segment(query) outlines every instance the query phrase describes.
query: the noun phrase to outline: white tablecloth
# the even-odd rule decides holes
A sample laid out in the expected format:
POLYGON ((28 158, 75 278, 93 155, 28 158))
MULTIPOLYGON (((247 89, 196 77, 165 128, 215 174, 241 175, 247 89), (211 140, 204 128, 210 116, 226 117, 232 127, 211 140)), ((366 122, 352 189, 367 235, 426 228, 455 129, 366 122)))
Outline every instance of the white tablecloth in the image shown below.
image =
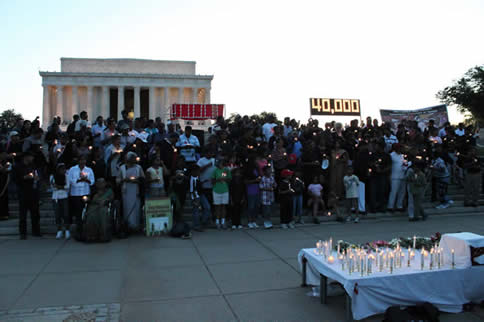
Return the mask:
POLYGON ((302 257, 307 258, 307 265, 306 280, 308 285, 319 285, 321 274, 342 284, 344 288, 352 300, 353 319, 359 320, 372 315, 383 313, 389 307, 395 305, 410 306, 425 302, 430 302, 442 311, 455 313, 460 312, 464 303, 484 301, 484 266, 475 266, 464 269, 452 269, 448 267, 430 271, 427 265, 424 271, 420 270, 420 256, 418 252, 409 268, 405 267, 394 270, 393 275, 386 272, 378 272, 378 268, 374 265, 373 274, 361 277, 357 271, 349 275, 348 270, 342 271, 341 265, 337 259, 332 265, 325 262, 323 257, 315 253, 315 249, 302 249, 298 255, 299 264, 302 272, 302 257))
MULTIPOLYGON (((446 262, 451 260, 451 250, 453 249, 455 252, 455 263, 456 267, 461 268, 467 268, 472 266, 470 246, 475 247, 484 247, 484 236, 479 235, 472 233, 467 232, 458 233, 444 234, 441 239, 440 244, 444 251, 444 255, 447 259, 446 262)), ((484 264, 482 256, 479 258, 474 259, 480 264, 484 264)))

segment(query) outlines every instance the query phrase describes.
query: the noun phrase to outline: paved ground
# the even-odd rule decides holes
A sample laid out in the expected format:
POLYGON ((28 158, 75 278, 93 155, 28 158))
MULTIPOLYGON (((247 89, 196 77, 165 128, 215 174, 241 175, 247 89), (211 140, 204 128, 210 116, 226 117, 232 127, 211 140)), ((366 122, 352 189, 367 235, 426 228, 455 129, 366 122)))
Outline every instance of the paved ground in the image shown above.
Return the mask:
MULTIPOLYGON (((326 223, 318 226, 306 225, 291 231, 278 230, 210 231, 194 234, 192 240, 134 237, 105 244, 86 245, 72 241, 57 241, 51 237, 22 241, 14 239, 0 240, 0 321, 239 321, 344 321, 343 296, 330 297, 328 305, 320 305, 318 299, 306 296, 308 289, 300 288, 301 279, 297 265, 297 252, 304 247, 313 247, 316 240, 330 238, 361 242, 378 239, 389 239, 396 236, 428 235, 438 232, 470 231, 484 235, 484 216, 431 217, 427 222, 410 223, 404 219, 366 221, 359 224, 326 223)), ((441 321, 484 321, 484 309, 477 310, 456 315, 443 314, 441 321)), ((366 320, 379 321, 382 316, 376 316, 366 320)))

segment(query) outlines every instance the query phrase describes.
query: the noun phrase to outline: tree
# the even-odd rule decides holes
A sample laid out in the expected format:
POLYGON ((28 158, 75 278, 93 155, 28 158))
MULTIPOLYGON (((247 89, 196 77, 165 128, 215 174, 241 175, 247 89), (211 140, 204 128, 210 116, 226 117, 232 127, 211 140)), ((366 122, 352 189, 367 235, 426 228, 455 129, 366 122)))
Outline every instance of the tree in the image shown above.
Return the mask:
POLYGON ((484 123, 484 65, 482 66, 477 66, 470 69, 466 72, 462 78, 456 81, 451 85, 438 92, 437 96, 444 104, 456 106, 458 111, 462 113, 469 112, 475 119, 481 123, 484 123))
POLYGON ((21 114, 15 112, 14 109, 5 109, 0 115, 0 119, 11 127, 14 126, 18 119, 23 118, 21 114))

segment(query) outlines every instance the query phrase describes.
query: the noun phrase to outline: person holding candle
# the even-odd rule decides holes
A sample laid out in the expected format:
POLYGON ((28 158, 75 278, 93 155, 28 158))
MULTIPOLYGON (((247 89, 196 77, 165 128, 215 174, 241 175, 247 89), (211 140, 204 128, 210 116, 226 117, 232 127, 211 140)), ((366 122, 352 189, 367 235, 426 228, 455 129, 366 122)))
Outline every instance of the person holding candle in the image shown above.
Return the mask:
POLYGON ((76 231, 75 238, 80 241, 82 233, 82 210, 84 206, 84 203, 82 199, 85 196, 90 196, 91 188, 95 181, 92 169, 86 166, 87 161, 85 156, 81 156, 79 159, 78 164, 69 169, 67 174, 70 188, 69 199, 69 206, 71 210, 69 213, 71 223, 73 215, 76 220, 76 231))
POLYGON ((347 208, 347 213, 348 213, 346 221, 348 222, 351 221, 351 208, 355 208, 355 215, 354 222, 357 223, 359 222, 359 209, 358 205, 359 187, 359 180, 357 176, 353 174, 353 168, 348 166, 347 172, 344 178, 344 183, 346 192, 347 208))
POLYGON ((409 213, 409 221, 416 221, 419 219, 425 220, 427 217, 425 214, 423 207, 423 203, 425 190, 427 183, 426 177, 423 171, 425 164, 420 162, 416 162, 413 166, 409 168, 407 172, 406 177, 408 188, 409 197, 411 196, 413 200, 413 213, 409 213))
POLYGON ((405 197, 406 189, 406 183, 404 179, 404 176, 406 168, 406 161, 404 156, 402 153, 402 147, 398 142, 393 145, 393 151, 390 155, 392 164, 391 169, 391 188, 387 208, 388 212, 393 212, 396 206, 396 211, 403 211, 403 202, 405 197))
POLYGON ((161 197, 164 193, 164 177, 170 174, 170 172, 161 160, 161 158, 156 154, 153 159, 151 167, 147 169, 147 177, 148 191, 147 195, 150 197, 161 197))
POLYGON ((293 171, 287 169, 281 170, 281 180, 278 186, 279 199, 280 207, 280 216, 281 228, 284 229, 290 228, 292 229, 296 227, 293 222, 292 211, 292 195, 294 191, 291 186, 291 179, 294 173, 293 171))
POLYGON ((19 203, 19 225, 20 239, 27 239, 27 211, 30 212, 32 227, 32 235, 34 236, 41 237, 40 228, 39 197, 39 177, 38 172, 33 162, 35 157, 29 152, 25 152, 22 156, 22 161, 16 164, 14 171, 15 171, 15 176, 18 189, 19 203))
POLYGON ((447 158, 444 152, 440 149, 436 151, 435 158, 432 163, 432 173, 436 180, 438 189, 438 193, 440 204, 435 208, 440 209, 444 209, 449 207, 454 201, 450 200, 447 193, 450 176, 449 169, 448 171, 447 163, 443 160, 447 158))
POLYGON ((212 175, 212 179, 214 183, 213 188, 213 198, 214 210, 216 217, 216 222, 217 230, 221 228, 226 229, 226 208, 229 203, 229 183, 231 179, 231 171, 225 167, 225 160, 221 159, 216 162, 216 168, 212 175))
POLYGON ((323 208, 324 210, 325 206, 323 199, 322 190, 323 192, 323 186, 319 183, 319 179, 317 176, 313 177, 312 182, 308 187, 308 192, 309 196, 308 205, 313 208, 312 209, 312 219, 315 224, 319 224, 320 222, 319 218, 318 217, 320 206, 322 210, 323 208))
POLYGON ((300 224, 304 224, 304 221, 302 217, 303 213, 303 193, 305 189, 305 185, 301 178, 302 178, 302 174, 300 171, 296 171, 294 176, 292 178, 291 185, 294 192, 292 196, 292 212, 293 218, 297 218, 296 222, 300 224))
POLYGON ((123 206, 123 219, 127 224, 130 230, 137 231, 140 229, 141 220, 141 206, 140 185, 144 179, 144 173, 142 168, 136 161, 137 155, 133 152, 128 152, 126 159, 126 163, 119 168, 119 173, 117 179, 117 183, 121 186, 121 190, 123 206))

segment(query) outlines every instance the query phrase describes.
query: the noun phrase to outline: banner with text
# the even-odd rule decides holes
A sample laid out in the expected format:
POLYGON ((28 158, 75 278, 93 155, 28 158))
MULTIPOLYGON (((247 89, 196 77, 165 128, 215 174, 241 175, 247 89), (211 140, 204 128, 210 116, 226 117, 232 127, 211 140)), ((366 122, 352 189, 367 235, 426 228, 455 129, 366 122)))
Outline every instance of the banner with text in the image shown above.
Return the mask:
POLYGON ((392 129, 396 129, 398 125, 404 120, 409 120, 416 121, 421 129, 425 129, 429 120, 434 120, 436 127, 442 127, 448 120, 447 105, 439 105, 436 106, 413 110, 393 110, 381 109, 380 111, 382 122, 391 124, 392 129))

